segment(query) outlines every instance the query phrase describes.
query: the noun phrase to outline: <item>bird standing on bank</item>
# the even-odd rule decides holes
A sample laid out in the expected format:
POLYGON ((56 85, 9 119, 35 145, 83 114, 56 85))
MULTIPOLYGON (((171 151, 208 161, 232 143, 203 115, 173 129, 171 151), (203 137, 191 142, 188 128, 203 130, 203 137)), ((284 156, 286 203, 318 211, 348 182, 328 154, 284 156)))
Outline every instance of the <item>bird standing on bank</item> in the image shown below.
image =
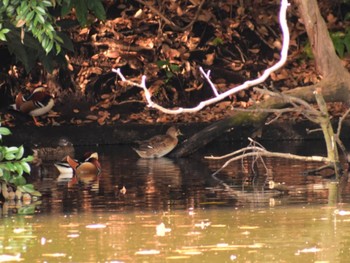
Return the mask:
POLYGON ((139 144, 137 148, 133 148, 136 152, 141 158, 159 158, 164 156, 171 152, 176 146, 178 144, 178 140, 177 136, 181 134, 180 129, 179 131, 176 127, 172 126, 167 131, 165 135, 158 135, 151 138, 147 140, 139 142, 137 143, 139 144))
POLYGON ((20 112, 30 115, 33 119, 36 126, 44 126, 39 122, 37 121, 36 117, 41 116, 49 112, 53 108, 54 104, 54 100, 52 96, 46 91, 44 87, 38 87, 28 96, 24 96, 22 92, 18 93, 15 100, 15 104, 11 105, 11 108, 20 112))

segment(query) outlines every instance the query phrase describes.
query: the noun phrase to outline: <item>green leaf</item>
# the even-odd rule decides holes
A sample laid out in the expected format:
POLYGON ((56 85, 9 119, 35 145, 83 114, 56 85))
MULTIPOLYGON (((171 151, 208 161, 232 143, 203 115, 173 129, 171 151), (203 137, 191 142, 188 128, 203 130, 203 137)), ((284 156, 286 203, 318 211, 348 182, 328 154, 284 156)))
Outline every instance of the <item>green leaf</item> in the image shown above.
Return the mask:
POLYGON ((85 2, 86 1, 76 1, 75 4, 76 13, 77 19, 82 26, 85 26, 87 23, 87 19, 88 11, 87 6, 85 2))
POLYGON ((8 128, 4 127, 0 127, 0 134, 3 135, 10 135, 11 133, 11 132, 8 128))
POLYGON ((1 40, 6 41, 6 36, 5 36, 9 31, 10 33, 10 30, 6 28, 2 28, 4 29, 0 30, 0 33, 2 37, 1 36, 1 40))
POLYGON ((53 41, 49 41, 47 46, 46 46, 45 50, 47 54, 52 50, 54 43, 53 41))
POLYGON ((34 189, 34 186, 31 184, 26 184, 24 185, 18 186, 19 189, 23 192, 25 192, 35 196, 41 196, 41 193, 34 189))
POLYGON ((28 5, 27 4, 24 0, 23 2, 22 2, 20 7, 18 7, 17 12, 19 14, 19 18, 24 18, 29 10, 30 6, 28 5))
MULTIPOLYGON (((5 35, 1 30, 0 32, 0 40, 6 42, 7 40, 5 35)), ((1 136, 0 134, 0 138, 1 140, 1 136)))
POLYGON ((32 162, 34 158, 32 155, 30 155, 22 159, 22 162, 32 162))
POLYGON ((5 169, 11 172, 14 172, 15 171, 15 167, 13 163, 11 162, 7 162, 3 164, 5 165, 5 169))
POLYGON ((49 1, 45 0, 41 2, 42 5, 46 7, 51 7, 52 5, 53 4, 49 1))
POLYGON ((3 0, 3 3, 4 7, 7 7, 9 3, 9 0, 3 0))
POLYGON ((16 155, 16 160, 18 160, 22 158, 24 153, 24 147, 22 146, 21 145, 18 149, 18 151, 16 155))
POLYGON ((23 175, 23 169, 22 165, 18 162, 15 162, 14 164, 16 175, 21 176, 23 175))
POLYGON ((156 65, 160 68, 162 68, 169 65, 169 61, 165 60, 160 60, 156 62, 156 65))
POLYGON ((9 17, 13 17, 15 13, 15 7, 11 5, 9 5, 6 9, 6 15, 9 17))
POLYGON ((29 12, 25 18, 25 19, 27 22, 27 23, 31 21, 33 18, 35 14, 35 11, 33 10, 29 12))
POLYGON ((16 156, 14 155, 16 154, 10 153, 6 153, 5 155, 5 159, 9 161, 14 160, 16 156))
POLYGON ((21 162, 22 167, 24 172, 28 173, 29 175, 31 170, 31 169, 30 165, 26 162, 21 162))
MULTIPOLYGON (((17 186, 17 187, 21 187, 26 185, 26 179, 22 176, 24 175, 13 175, 10 180, 9 182, 17 186)), ((19 190, 23 191, 22 189, 19 190)))
POLYGON ((216 46, 222 45, 224 42, 221 38, 217 37, 212 41, 212 43, 215 47, 216 46))
POLYGON ((44 24, 45 23, 45 19, 44 18, 40 13, 36 13, 35 20, 34 21, 38 20, 37 21, 41 24, 44 24))
POLYGON ((11 178, 11 173, 7 170, 3 170, 3 172, 2 179, 7 182, 9 182, 9 181, 11 178))
POLYGON ((345 36, 343 40, 343 42, 346 48, 346 52, 349 53, 350 51, 350 31, 347 31, 345 36))
POLYGON ((101 20, 105 20, 106 18, 106 13, 103 5, 101 1, 99 0, 89 0, 88 3, 88 7, 97 18, 101 20))
POLYGON ((34 9, 36 12, 41 14, 42 15, 46 15, 47 13, 47 12, 44 8, 40 6, 36 6, 34 9))
POLYGON ((17 212, 19 213, 17 214, 24 215, 30 215, 35 214, 35 205, 31 205, 27 206, 23 206, 19 208, 17 212))
POLYGON ((176 64, 170 64, 170 70, 174 72, 176 72, 180 71, 180 66, 176 64))
POLYGON ((17 153, 18 151, 18 147, 14 146, 10 146, 12 147, 5 147, 5 149, 6 153, 11 154, 17 153))
POLYGON ((62 17, 66 16, 70 11, 72 9, 73 5, 72 1, 68 0, 70 1, 64 1, 66 2, 62 3, 61 14, 62 17))

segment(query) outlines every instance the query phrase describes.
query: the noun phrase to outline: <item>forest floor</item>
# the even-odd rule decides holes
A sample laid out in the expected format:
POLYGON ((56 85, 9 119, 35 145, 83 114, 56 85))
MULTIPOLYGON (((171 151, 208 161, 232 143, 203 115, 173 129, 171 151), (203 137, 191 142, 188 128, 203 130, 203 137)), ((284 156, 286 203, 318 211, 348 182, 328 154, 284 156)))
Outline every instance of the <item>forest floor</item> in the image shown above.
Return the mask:
MULTIPOLYGON (((191 107, 212 96, 212 90, 198 70, 201 65, 205 71, 211 70, 211 79, 221 93, 248 80, 256 78, 267 68, 279 60, 282 41, 278 20, 279 4, 275 1, 251 1, 245 6, 240 5, 238 1, 209 1, 201 7, 200 1, 191 1, 159 1, 152 6, 143 5, 136 1, 124 1, 107 7, 107 20, 103 22, 93 21, 89 28, 81 28, 77 26, 64 29, 71 38, 74 46, 74 51, 67 53, 68 65, 57 70, 52 74, 46 74, 39 65, 27 75, 19 65, 10 64, 6 69, 11 80, 0 87, 1 104, 0 109, 0 117, 4 125, 10 127, 25 127, 34 126, 31 119, 6 110, 17 92, 24 89, 30 90, 39 85, 46 87, 55 95, 55 106, 49 114, 40 118, 44 126, 95 126, 100 127, 129 124, 210 123, 222 119, 234 111, 247 108, 255 103, 258 103, 265 98, 249 89, 234 95, 197 113, 189 114, 169 115, 147 107, 141 88, 124 85, 111 70, 119 67, 127 78, 139 83, 143 74, 147 77, 147 85, 153 96, 154 101, 165 107, 191 107)), ((317 74, 304 27, 298 16, 297 10, 292 6, 288 11, 288 22, 291 33, 291 39, 288 60, 284 67, 271 75, 260 87, 281 91, 314 84, 322 78, 317 74)), ((346 19, 345 9, 338 4, 320 0, 319 5, 333 38, 337 40, 335 47, 345 66, 350 69, 350 60, 347 54, 346 33, 349 23, 346 19)), ((347 106, 340 103, 333 103, 328 105, 331 113, 335 118, 341 116, 347 106)), ((292 122, 303 120, 299 114, 281 116, 279 121, 292 122)))

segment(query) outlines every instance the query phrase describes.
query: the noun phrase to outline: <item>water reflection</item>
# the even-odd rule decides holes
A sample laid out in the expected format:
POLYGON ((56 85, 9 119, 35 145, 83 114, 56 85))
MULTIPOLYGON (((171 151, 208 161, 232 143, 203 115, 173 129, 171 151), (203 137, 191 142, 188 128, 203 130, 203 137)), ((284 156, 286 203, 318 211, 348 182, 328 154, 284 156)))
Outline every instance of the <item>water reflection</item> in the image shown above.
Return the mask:
MULTIPOLYGON (((302 172, 318 167, 319 163, 307 163, 290 160, 265 158, 265 164, 268 170, 257 165, 253 166, 249 160, 232 163, 213 178, 212 173, 221 167, 224 161, 215 161, 205 160, 202 156, 212 154, 211 149, 188 158, 176 159, 163 158, 157 159, 140 159, 128 146, 109 146, 111 147, 77 148, 75 152, 78 156, 87 151, 98 151, 102 168, 102 172, 98 178, 93 177, 88 180, 81 180, 73 185, 69 176, 65 175, 59 175, 52 163, 43 163, 36 175, 32 175, 36 185, 44 195, 40 209, 44 212, 56 212, 105 211, 135 211, 184 209, 202 207, 235 207, 240 206, 259 207, 300 203, 328 203, 328 186, 331 180, 321 176, 304 176, 302 172), (275 186, 271 188, 271 181, 275 186)), ((349 200, 349 186, 345 184, 341 201, 349 200)), ((230 151, 220 148, 221 154, 230 151)), ((218 148, 214 148, 214 154, 219 154, 218 148)))
POLYGON ((350 255, 349 243, 350 224, 350 206, 344 206, 340 209, 317 206, 291 206, 283 208, 246 209, 195 209, 187 211, 172 211, 161 213, 128 213, 88 212, 76 214, 41 215, 22 217, 3 218, 0 230, 1 235, 0 244, 0 261, 21 260, 28 262, 166 262, 170 260, 176 262, 343 262, 347 262, 350 255), (167 230, 163 235, 158 235, 157 229, 162 223, 167 230))
POLYGON ((44 163, 33 172, 30 179, 43 194, 42 201, 35 207, 41 212, 31 216, 20 216, 10 212, 18 209, 18 203, 3 203, 0 232, 0 261, 51 262, 165 262, 169 261, 186 262, 314 262, 347 262, 350 255, 350 226, 349 185, 344 183, 341 204, 335 203, 334 207, 319 205, 328 203, 328 189, 333 180, 320 176, 304 176, 303 171, 318 167, 318 163, 306 163, 288 160, 265 159, 269 171, 255 167, 248 161, 233 163, 214 177, 210 176, 224 163, 204 160, 203 155, 227 153, 223 148, 210 149, 190 158, 178 159, 163 158, 152 160, 139 159, 127 146, 75 148, 77 157, 88 150, 98 151, 103 171, 97 180, 81 180, 71 185, 72 175, 59 175, 52 162, 44 163), (271 181, 278 186, 270 190, 271 181))

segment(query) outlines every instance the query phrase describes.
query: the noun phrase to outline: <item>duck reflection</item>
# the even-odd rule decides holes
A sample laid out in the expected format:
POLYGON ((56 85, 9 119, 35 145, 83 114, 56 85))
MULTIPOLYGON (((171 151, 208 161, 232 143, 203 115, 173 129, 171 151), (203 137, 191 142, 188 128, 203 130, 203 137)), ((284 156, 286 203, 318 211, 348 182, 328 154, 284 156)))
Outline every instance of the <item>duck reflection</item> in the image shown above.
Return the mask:
POLYGON ((168 205, 172 204, 177 198, 178 189, 181 189, 182 181, 180 170, 173 160, 162 157, 164 158, 152 159, 139 159, 136 163, 135 169, 136 181, 132 182, 132 184, 127 184, 131 187, 126 186, 129 196, 133 196, 138 202, 146 207, 155 207, 163 209, 168 209, 168 205))
POLYGON ((179 166, 175 164, 173 160, 162 157, 164 158, 150 159, 139 159, 136 164, 138 173, 145 175, 149 178, 149 181, 155 184, 161 185, 165 185, 169 187, 179 187, 181 184, 181 178, 179 166))

